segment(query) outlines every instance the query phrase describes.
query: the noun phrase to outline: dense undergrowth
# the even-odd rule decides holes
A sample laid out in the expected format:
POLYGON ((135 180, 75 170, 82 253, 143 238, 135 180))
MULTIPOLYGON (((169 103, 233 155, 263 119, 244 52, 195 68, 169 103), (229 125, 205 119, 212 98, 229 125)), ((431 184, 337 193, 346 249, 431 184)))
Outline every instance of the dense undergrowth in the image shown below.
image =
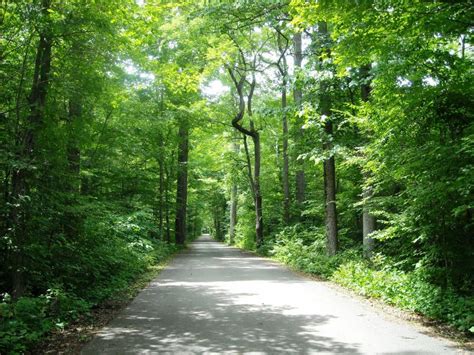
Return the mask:
POLYGON ((177 246, 152 238, 156 228, 153 223, 151 214, 147 212, 138 212, 131 214, 106 214, 101 217, 89 218, 82 233, 77 240, 72 241, 64 239, 50 248, 47 259, 37 260, 38 266, 43 264, 34 274, 34 281, 28 295, 13 302, 10 294, 3 294, 0 304, 0 353, 23 353, 53 330, 65 328, 69 323, 87 314, 94 307, 127 289, 131 283, 152 266, 163 261, 177 250, 177 246))
MULTIPOLYGON (((461 290, 455 290, 450 287, 441 287, 430 280, 428 271, 419 266, 409 270, 403 270, 395 261, 381 253, 375 254, 371 261, 363 258, 361 246, 356 244, 349 239, 341 238, 342 250, 334 257, 328 256, 326 252, 326 241, 323 228, 302 228, 300 224, 284 229, 266 242, 266 244, 258 251, 303 272, 310 273, 335 282, 356 292, 361 295, 371 298, 379 299, 384 302, 402 309, 414 312, 435 320, 451 325, 459 331, 469 334, 474 333, 474 297, 467 292, 463 294, 461 290)), ((236 243, 239 247, 255 250, 254 244, 248 242, 246 238, 239 238, 236 243)))

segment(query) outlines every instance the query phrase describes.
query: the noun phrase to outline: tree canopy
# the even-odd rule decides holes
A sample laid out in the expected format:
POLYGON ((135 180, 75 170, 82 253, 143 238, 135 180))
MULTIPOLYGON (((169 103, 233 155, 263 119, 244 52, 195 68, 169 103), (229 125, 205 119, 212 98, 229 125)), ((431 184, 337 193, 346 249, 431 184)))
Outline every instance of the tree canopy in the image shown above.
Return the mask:
POLYGON ((474 331, 474 187, 473 48, 472 39, 474 7, 471 1, 259 1, 61 0, 6 0, 1 3, 0 24, 0 189, 2 200, 0 207, 0 351, 23 352, 54 327, 60 327, 124 287, 147 267, 207 230, 217 239, 274 257, 304 271, 330 278, 362 293, 448 323, 465 332, 474 331))

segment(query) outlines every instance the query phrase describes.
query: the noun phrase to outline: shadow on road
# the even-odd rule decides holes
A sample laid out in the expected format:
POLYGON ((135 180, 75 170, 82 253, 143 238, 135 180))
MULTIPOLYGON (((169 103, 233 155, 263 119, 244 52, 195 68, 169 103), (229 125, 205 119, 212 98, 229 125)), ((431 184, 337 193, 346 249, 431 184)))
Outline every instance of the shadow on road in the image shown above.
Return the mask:
POLYGON ((378 341, 378 348, 388 354, 391 350, 384 345, 384 338, 376 339, 378 333, 391 341, 391 349, 397 349, 397 354, 433 354, 432 350, 424 352, 422 343, 418 346, 400 338, 407 333, 412 340, 419 336, 410 330, 394 327, 383 330, 387 323, 362 307, 318 283, 299 277, 290 271, 266 260, 217 243, 206 237, 202 237, 176 258, 149 287, 142 292, 128 308, 83 349, 83 354, 170 353, 240 353, 268 354, 283 353, 342 353, 359 354, 374 350, 370 344, 378 341))
POLYGON ((289 289, 299 282, 291 272, 287 272, 268 262, 264 262, 239 251, 222 245, 205 238, 194 243, 190 249, 179 256, 162 274, 155 282, 138 297, 129 308, 106 328, 100 334, 82 353, 87 354, 99 351, 103 353, 174 352, 200 352, 221 353, 225 352, 288 353, 326 352, 337 353, 358 353, 356 345, 343 343, 324 336, 315 336, 314 331, 332 317, 321 315, 307 315, 295 313, 293 308, 286 305, 265 304, 258 300, 259 290, 263 287, 271 287, 270 283, 286 284, 289 289))

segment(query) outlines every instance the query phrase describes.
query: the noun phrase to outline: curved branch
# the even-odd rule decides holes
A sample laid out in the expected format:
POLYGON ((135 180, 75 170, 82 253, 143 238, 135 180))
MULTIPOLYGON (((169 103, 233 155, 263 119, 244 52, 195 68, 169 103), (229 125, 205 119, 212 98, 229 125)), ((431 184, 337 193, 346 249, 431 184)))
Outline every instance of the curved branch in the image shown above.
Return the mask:
MULTIPOLYGON (((246 79, 245 75, 241 75, 238 80, 233 69, 227 65, 227 69, 229 73, 236 88, 239 99, 239 109, 232 120, 232 126, 242 133, 248 136, 254 137, 256 132, 249 130, 242 126, 239 122, 243 119, 245 111, 245 103, 243 91, 243 87, 246 79)), ((253 95, 253 90, 251 90, 251 91, 253 95)))

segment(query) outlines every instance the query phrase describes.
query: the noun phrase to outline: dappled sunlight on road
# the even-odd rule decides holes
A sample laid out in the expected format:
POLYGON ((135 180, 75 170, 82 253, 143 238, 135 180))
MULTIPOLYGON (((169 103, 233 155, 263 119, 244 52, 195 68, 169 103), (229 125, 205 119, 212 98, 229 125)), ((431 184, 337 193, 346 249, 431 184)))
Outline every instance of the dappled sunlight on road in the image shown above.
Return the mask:
MULTIPOLYGON (((282 353, 366 353, 380 347, 380 341, 392 336, 392 343, 387 343, 385 351, 400 350, 395 344, 401 342, 401 337, 413 338, 403 346, 404 354, 411 351, 433 353, 424 348, 426 337, 408 328, 395 324, 391 329, 385 329, 387 321, 364 306, 329 288, 324 283, 307 280, 276 264, 215 242, 207 238, 203 238, 192 244, 190 249, 179 255, 167 269, 114 321, 107 327, 83 350, 83 354, 104 353, 241 353, 265 354, 282 353)), ((433 349, 444 349, 441 344, 435 343, 433 349)))

